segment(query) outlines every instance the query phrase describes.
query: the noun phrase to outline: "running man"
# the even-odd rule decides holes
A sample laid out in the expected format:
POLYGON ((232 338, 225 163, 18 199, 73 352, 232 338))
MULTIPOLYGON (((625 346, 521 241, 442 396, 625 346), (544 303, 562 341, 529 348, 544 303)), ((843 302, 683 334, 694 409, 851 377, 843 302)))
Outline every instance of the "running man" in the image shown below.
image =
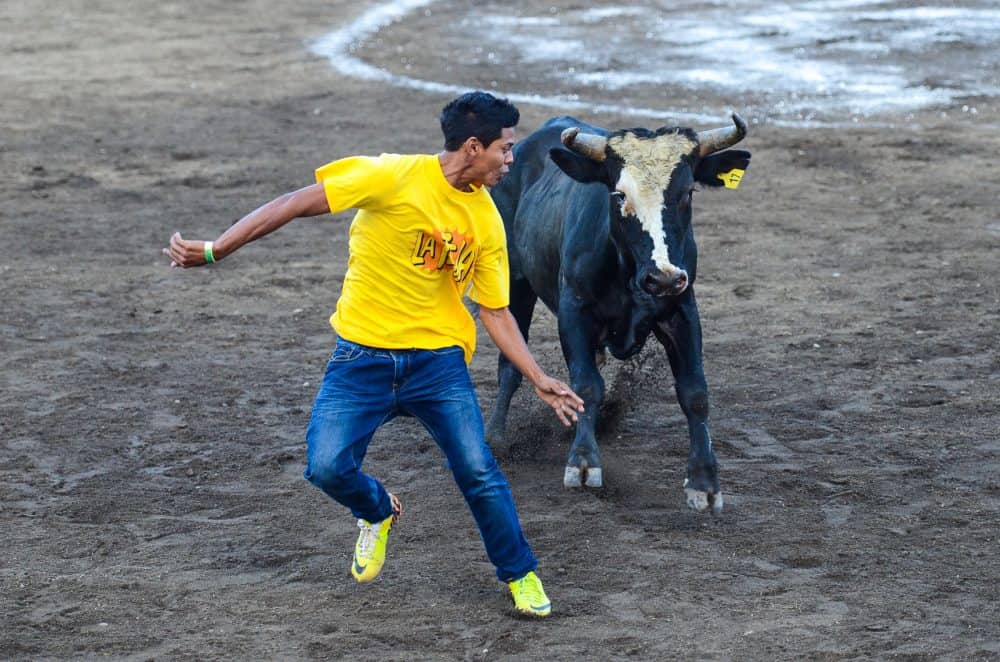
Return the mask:
POLYGON ((479 317, 496 346, 534 386, 538 396, 550 406, 564 425, 571 426, 584 405, 565 383, 547 376, 534 360, 509 309, 508 260, 503 222, 486 188, 497 184, 510 168, 519 112, 511 103, 484 92, 469 92, 447 104, 439 117, 446 144, 438 155, 395 155, 345 157, 319 168, 313 185, 282 195, 245 216, 213 241, 187 240, 176 232, 163 252, 171 258, 171 267, 189 268, 211 264, 298 218, 358 209, 349 230, 349 260, 340 297, 330 321, 338 337, 308 423, 306 479, 353 513, 361 530, 350 569, 357 582, 372 582, 383 566, 388 535, 402 512, 401 502, 378 481, 360 470, 369 443, 378 427, 400 414, 417 417, 437 442, 473 515, 498 578, 508 584, 518 613, 538 617, 548 616, 552 607, 535 572, 538 565, 521 529, 511 491, 486 442, 481 412, 467 367, 476 345, 476 324, 461 299, 466 294, 479 305, 479 317))

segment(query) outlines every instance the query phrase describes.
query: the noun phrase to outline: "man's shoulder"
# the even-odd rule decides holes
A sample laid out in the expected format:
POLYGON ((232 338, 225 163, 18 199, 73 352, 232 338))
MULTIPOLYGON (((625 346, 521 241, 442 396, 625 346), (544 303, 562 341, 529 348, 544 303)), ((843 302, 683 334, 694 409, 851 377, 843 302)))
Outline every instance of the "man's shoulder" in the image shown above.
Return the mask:
POLYGON ((382 153, 377 158, 381 163, 387 167, 405 168, 425 165, 427 161, 433 155, 421 154, 409 154, 387 153, 382 153))
POLYGON ((372 155, 355 155, 340 158, 322 166, 317 170, 335 170, 352 169, 358 167, 386 170, 405 170, 410 167, 422 165, 431 155, 415 154, 382 153, 376 156, 372 155))

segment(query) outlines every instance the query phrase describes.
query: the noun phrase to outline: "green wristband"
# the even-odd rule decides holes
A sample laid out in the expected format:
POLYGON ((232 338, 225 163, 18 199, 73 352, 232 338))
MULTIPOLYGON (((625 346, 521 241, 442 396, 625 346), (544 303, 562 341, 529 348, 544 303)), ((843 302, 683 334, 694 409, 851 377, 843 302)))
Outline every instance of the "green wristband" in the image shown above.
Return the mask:
POLYGON ((211 264, 216 262, 213 252, 213 241, 209 241, 204 243, 204 256, 207 264, 211 264))

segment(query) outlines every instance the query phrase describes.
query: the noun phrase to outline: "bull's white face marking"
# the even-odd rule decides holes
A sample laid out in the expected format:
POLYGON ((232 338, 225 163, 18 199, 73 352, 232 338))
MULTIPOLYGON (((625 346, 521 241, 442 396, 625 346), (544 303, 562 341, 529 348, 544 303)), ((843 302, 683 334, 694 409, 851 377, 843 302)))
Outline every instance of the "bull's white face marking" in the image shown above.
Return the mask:
POLYGON ((653 245, 652 261, 664 274, 676 276, 681 270, 671 263, 662 226, 663 195, 682 156, 690 153, 697 144, 683 134, 666 134, 649 138, 640 138, 631 132, 608 139, 608 147, 623 160, 623 167, 615 189, 625 194, 621 209, 622 215, 637 217, 646 233, 651 237, 653 245))

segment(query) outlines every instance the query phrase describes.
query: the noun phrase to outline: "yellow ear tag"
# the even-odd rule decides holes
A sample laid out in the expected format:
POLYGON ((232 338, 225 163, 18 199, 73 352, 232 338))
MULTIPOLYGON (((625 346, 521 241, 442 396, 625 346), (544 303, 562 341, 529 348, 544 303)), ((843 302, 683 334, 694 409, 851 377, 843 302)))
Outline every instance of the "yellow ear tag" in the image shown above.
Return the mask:
POLYGON ((731 189, 736 189, 740 182, 745 171, 744 169, 735 168, 725 173, 721 173, 717 174, 717 178, 723 181, 726 188, 731 189))

